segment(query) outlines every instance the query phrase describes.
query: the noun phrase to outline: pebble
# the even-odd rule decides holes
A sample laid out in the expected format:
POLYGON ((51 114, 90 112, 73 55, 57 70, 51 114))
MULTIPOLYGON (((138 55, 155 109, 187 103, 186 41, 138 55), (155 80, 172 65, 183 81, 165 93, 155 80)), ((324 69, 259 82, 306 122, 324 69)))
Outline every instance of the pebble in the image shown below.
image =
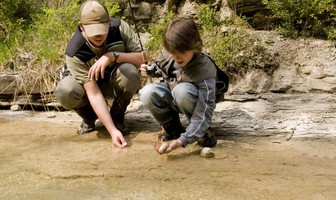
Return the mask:
POLYGON ((207 147, 203 147, 200 153, 200 156, 206 158, 211 158, 215 156, 215 154, 212 150, 211 148, 207 147))
POLYGON ((21 106, 19 105, 12 105, 10 108, 10 110, 14 111, 18 111, 22 110, 21 106))
POLYGON ((159 149, 159 153, 164 153, 169 146, 169 143, 167 142, 161 142, 160 148, 159 149))

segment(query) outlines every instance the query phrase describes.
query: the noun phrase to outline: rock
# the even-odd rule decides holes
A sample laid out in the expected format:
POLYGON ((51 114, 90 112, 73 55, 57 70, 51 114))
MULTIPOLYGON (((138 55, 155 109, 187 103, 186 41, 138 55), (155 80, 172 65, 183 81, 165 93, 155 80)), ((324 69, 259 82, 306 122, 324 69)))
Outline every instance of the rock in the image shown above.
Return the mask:
POLYGON ((230 19, 233 14, 233 12, 230 8, 228 4, 227 0, 223 0, 221 4, 219 12, 219 16, 220 20, 225 20, 230 19))
POLYGON ((0 77, 0 94, 15 94, 19 89, 19 85, 22 80, 20 76, 20 75, 5 74, 1 74, 0 77))
POLYGON ((161 145, 159 149, 159 153, 162 153, 160 154, 164 153, 169 146, 169 143, 167 142, 161 142, 161 145))
POLYGON ((195 2, 190 0, 187 0, 180 8, 179 12, 181 15, 182 16, 197 16, 197 9, 199 5, 195 2))
POLYGON ((228 0, 228 4, 232 10, 233 10, 238 14, 236 15, 243 16, 252 17, 257 13, 262 10, 265 9, 265 5, 263 5, 262 0, 228 0))
POLYGON ((52 113, 49 113, 47 116, 47 118, 56 118, 56 114, 52 113))
POLYGON ((10 108, 10 110, 14 111, 18 111, 22 110, 22 107, 19 105, 12 105, 10 108))
POLYGON ((200 156, 206 158, 211 158, 215 156, 215 154, 212 150, 211 148, 207 147, 203 147, 200 153, 200 156))
POLYGON ((267 73, 262 70, 257 70, 249 72, 248 72, 243 80, 239 82, 234 85, 232 91, 235 92, 240 92, 253 94, 262 93, 268 92, 272 85, 272 80, 270 76, 266 74, 267 73))
POLYGON ((235 11, 238 16, 245 16, 250 25, 256 29, 260 30, 265 29, 263 30, 268 30, 270 22, 275 20, 269 16, 271 16, 270 12, 262 2, 262 0, 227 0, 228 4, 231 9, 231 10, 235 11))

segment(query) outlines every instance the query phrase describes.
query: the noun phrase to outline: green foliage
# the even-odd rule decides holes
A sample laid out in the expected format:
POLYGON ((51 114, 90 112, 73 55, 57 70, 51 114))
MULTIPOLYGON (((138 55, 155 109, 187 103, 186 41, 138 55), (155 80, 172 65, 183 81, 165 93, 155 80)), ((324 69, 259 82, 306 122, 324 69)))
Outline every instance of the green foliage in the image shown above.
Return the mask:
POLYGON ((261 68, 257 62, 257 57, 263 57, 266 53, 265 48, 259 40, 259 39, 253 36, 247 32, 243 29, 231 29, 233 30, 228 30, 224 33, 220 32, 220 31, 208 33, 205 37, 205 46, 208 47, 207 49, 211 56, 216 62, 223 69, 231 74, 242 75, 249 70, 253 68, 261 68))
POLYGON ((220 25, 220 22, 217 11, 216 10, 211 8, 209 5, 205 4, 201 4, 198 9, 199 16, 198 19, 198 23, 200 31, 200 33, 204 33, 203 32, 219 25, 220 25))
POLYGON ((121 10, 122 11, 119 5, 116 1, 110 1, 107 0, 103 1, 99 1, 105 5, 107 9, 110 16, 116 17, 123 18, 121 14, 121 10))
POLYGON ((44 15, 36 15, 34 19, 35 23, 32 25, 30 31, 26 34, 30 37, 33 38, 30 44, 25 43, 23 45, 28 52, 34 52, 37 57, 40 61, 44 60, 48 60, 54 62, 60 61, 62 57, 64 51, 65 45, 76 28, 79 21, 78 17, 79 15, 78 11, 80 6, 79 0, 75 0, 63 7, 59 7, 55 9, 51 8, 44 8, 44 15))
POLYGON ((275 17, 280 20, 280 24, 279 31, 285 36, 294 37, 301 36, 310 36, 319 38, 336 39, 335 25, 336 25, 336 0, 269 0, 263 0, 262 2, 271 10, 275 17))
POLYGON ((0 3, 0 37, 0 63, 4 62, 7 59, 11 58, 14 54, 13 49, 17 49, 17 43, 21 42, 25 40, 24 33, 30 26, 33 22, 32 16, 38 13, 41 13, 41 5, 40 1, 36 0, 27 1, 23 0, 2 0, 0 3))
POLYGON ((214 60, 216 60, 217 65, 224 69, 226 71, 232 74, 244 74, 249 69, 258 67, 256 61, 255 56, 265 54, 265 49, 258 39, 248 33, 245 28, 249 28, 249 26, 239 18, 234 16, 230 19, 221 22, 218 15, 218 12, 207 4, 201 4, 198 10, 198 24, 206 49, 214 60), (220 30, 220 28, 225 26, 233 27, 235 28, 228 28, 224 31, 220 30), (238 29, 234 27, 241 27, 238 29))
MULTIPOLYGON (((79 11, 82 0, 77 0, 66 2, 60 0, 58 1, 47 2, 53 4, 52 6, 40 3, 41 4, 34 4, 35 6, 29 5, 31 6, 26 8, 36 8, 30 10, 29 17, 25 15, 20 15, 16 20, 8 21, 5 27, 5 33, 0 39, 3 41, 0 45, 0 63, 10 59, 16 60, 15 59, 21 52, 29 52, 35 56, 36 62, 40 63, 48 60, 49 63, 54 63, 61 62, 64 58, 63 56, 67 43, 72 35, 75 31, 79 21, 79 11)), ((120 15, 121 10, 119 5, 106 0, 107 1, 100 1, 105 4, 111 16, 116 16, 120 15)), ((10 3, 6 8, 13 9, 20 5, 21 6, 25 5, 23 0, 5 0, 5 2, 10 3)), ((35 0, 30 2, 40 2, 42 1, 35 0)), ((15 15, 13 14, 8 14, 8 17, 15 15)), ((0 29, 1 31, 2 24, 0 24, 0 29)), ((3 1, 0 5, 3 6, 3 1)))
POLYGON ((32 22, 32 20, 31 16, 37 13, 40 13, 41 9, 41 5, 40 1, 36 0, 27 1, 25 0, 2 0, 0 3, 0 20, 1 34, 8 33, 13 29, 15 25, 20 25, 26 27, 32 22))
POLYGON ((159 23, 155 23, 151 24, 149 28, 150 32, 150 37, 146 43, 145 47, 147 51, 150 55, 154 55, 161 49, 163 41, 163 34, 170 21, 172 21, 176 16, 174 13, 170 12, 166 15, 166 16, 163 22, 159 23))

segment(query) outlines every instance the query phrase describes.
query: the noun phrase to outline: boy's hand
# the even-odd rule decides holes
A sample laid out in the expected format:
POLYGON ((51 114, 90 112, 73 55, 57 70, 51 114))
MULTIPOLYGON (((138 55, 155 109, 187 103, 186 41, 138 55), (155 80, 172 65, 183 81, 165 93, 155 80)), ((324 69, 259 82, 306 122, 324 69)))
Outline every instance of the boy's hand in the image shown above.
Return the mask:
POLYGON ((177 139, 178 140, 173 140, 169 145, 168 147, 164 152, 160 153, 160 149, 161 143, 159 139, 154 145, 154 149, 160 154, 167 154, 176 149, 182 146, 182 141, 177 139))

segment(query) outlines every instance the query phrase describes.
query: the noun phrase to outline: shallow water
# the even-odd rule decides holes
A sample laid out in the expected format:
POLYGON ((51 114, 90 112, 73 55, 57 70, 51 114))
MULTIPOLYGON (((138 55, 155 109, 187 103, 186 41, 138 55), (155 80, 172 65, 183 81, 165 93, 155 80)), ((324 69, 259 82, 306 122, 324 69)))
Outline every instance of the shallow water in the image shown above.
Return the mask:
POLYGON ((200 147, 193 145, 175 151, 168 155, 158 155, 154 150, 153 146, 158 134, 157 123, 148 123, 147 119, 139 119, 128 122, 133 129, 132 135, 126 137, 129 145, 124 149, 119 149, 112 147, 110 138, 97 137, 97 134, 102 135, 106 134, 103 129, 79 137, 75 132, 78 123, 67 120, 63 123, 50 123, 53 119, 43 121, 0 118, 0 169, 0 199, 177 199, 336 199, 336 157, 335 138, 315 139, 294 139, 287 141, 283 138, 257 137, 240 137, 220 138, 217 147, 213 149, 215 153, 215 158, 200 158, 200 147))

